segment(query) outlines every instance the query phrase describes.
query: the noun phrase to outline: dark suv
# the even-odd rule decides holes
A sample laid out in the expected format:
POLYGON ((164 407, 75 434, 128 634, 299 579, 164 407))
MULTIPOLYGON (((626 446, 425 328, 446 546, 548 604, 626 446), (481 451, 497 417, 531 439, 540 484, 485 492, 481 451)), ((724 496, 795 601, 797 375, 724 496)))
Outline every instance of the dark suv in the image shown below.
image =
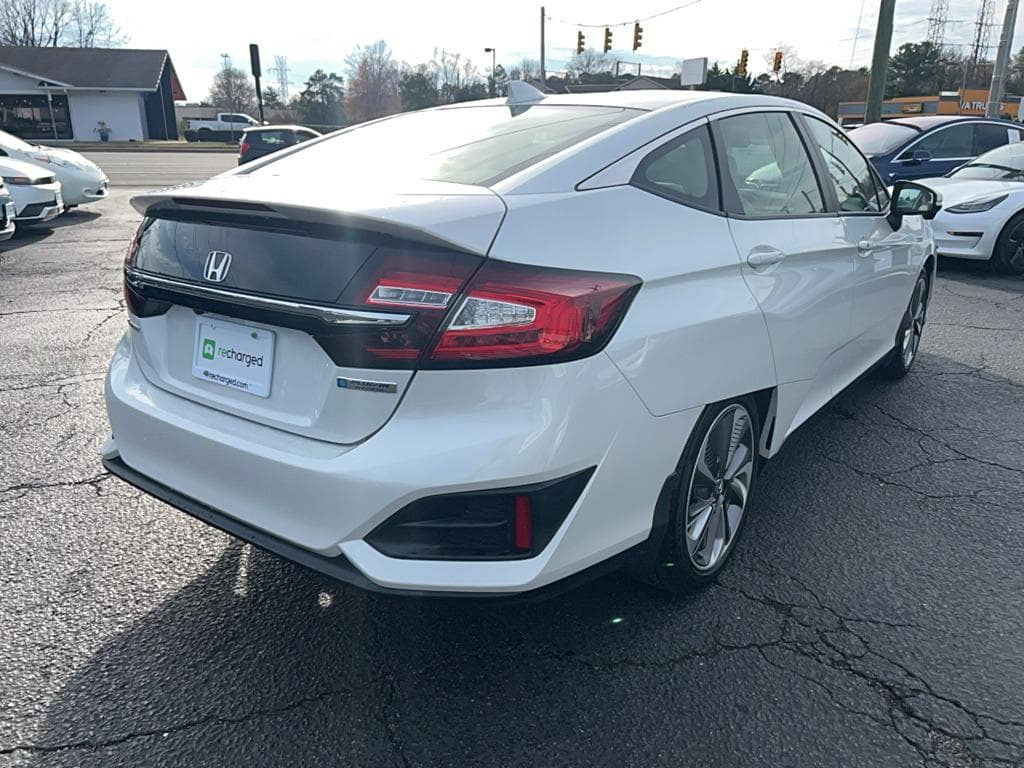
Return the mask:
POLYGON ((246 129, 243 133, 239 147, 238 165, 240 165, 296 144, 321 136, 319 132, 309 128, 293 125, 273 125, 269 126, 257 126, 246 129))
POLYGON ((902 179, 917 179, 943 176, 981 154, 1008 143, 1021 141, 1024 134, 1023 126, 1008 121, 958 116, 923 116, 891 119, 849 130, 849 136, 861 151, 869 157, 887 185, 902 179))

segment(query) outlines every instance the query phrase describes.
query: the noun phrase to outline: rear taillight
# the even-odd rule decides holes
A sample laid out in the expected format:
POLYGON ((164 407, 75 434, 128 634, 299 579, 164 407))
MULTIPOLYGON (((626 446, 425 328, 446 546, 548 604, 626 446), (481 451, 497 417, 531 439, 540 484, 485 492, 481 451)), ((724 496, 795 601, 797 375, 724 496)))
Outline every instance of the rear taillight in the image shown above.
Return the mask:
MULTIPOLYGON (((126 267, 130 267, 134 266, 138 252, 144 227, 145 219, 139 225, 129 244, 125 256, 124 263, 126 267)), ((135 315, 139 315, 141 302, 136 293, 132 290, 125 276, 123 283, 123 294, 126 306, 131 313, 135 315)))
POLYGON ((251 149, 250 144, 246 141, 241 141, 239 148, 239 157, 243 156, 251 149))
POLYGON ((355 326, 335 329, 329 334, 313 334, 337 365, 370 368, 414 368, 429 350, 458 295, 482 261, 479 257, 448 250, 409 246, 405 248, 381 248, 362 266, 338 299, 338 305, 369 311, 408 316, 408 321, 397 327, 355 326))
POLYGON ((125 257, 125 266, 133 266, 135 262, 144 228, 145 219, 139 225, 129 244, 125 257))
POLYGON ((492 364, 513 365, 555 362, 581 358, 598 352, 608 341, 624 315, 641 281, 634 276, 546 268, 491 261, 486 263, 473 278, 452 314, 443 334, 433 348, 424 367, 485 367, 492 364))
POLYGON ((128 307, 137 318, 163 314, 173 305, 309 333, 338 367, 397 369, 487 368, 565 362, 600 352, 617 328, 642 282, 635 276, 551 268, 496 261, 447 248, 385 237, 369 232, 302 225, 297 232, 278 232, 280 222, 253 221, 273 228, 266 235, 235 222, 194 224, 147 217, 134 236, 125 257, 126 275, 125 296, 128 307), (237 257, 226 282, 214 284, 202 278, 207 254, 227 241, 230 233, 237 257), (320 260, 334 258, 337 269, 325 269, 320 260))

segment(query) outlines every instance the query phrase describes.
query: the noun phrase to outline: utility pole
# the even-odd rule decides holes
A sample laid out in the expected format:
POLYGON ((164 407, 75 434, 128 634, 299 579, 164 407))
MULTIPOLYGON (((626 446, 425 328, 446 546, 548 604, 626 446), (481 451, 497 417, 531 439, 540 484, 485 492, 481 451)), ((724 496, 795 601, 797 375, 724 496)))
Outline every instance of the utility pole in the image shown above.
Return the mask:
POLYGON ((542 84, 546 84, 545 55, 545 8, 542 6, 540 10, 540 77, 542 84))
POLYGON ((1018 9, 1018 0, 1007 0, 1007 4, 993 73, 988 101, 986 107, 986 117, 996 119, 1000 117, 1006 73, 1010 57, 1015 25, 1018 9))
POLYGON ((893 32, 893 23, 895 7, 895 0, 880 0, 880 7, 875 37, 873 54, 864 119, 865 124, 881 121, 882 101, 884 96, 889 56, 893 32))

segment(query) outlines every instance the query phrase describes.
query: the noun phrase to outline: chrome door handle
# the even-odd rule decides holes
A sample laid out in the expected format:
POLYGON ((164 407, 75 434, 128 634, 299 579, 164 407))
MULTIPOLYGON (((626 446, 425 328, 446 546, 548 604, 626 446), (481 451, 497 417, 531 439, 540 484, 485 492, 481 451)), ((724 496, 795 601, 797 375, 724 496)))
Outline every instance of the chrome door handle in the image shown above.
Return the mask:
POLYGON ((755 250, 750 252, 747 257, 747 263, 752 267, 756 267, 765 266, 781 262, 785 257, 784 253, 776 249, 766 249, 762 250, 755 250))
POLYGON ((876 243, 866 240, 860 240, 857 245, 858 251, 861 255, 865 255, 878 248, 882 247, 881 244, 876 243))

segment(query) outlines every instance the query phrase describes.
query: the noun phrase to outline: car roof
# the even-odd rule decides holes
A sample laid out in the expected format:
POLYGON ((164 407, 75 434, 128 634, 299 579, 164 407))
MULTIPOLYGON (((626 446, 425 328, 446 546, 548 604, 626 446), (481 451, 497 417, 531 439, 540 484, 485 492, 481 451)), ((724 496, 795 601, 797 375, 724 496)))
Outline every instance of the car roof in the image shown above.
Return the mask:
POLYGON ((291 124, 276 124, 272 125, 254 126, 243 129, 243 133, 277 130, 303 130, 310 131, 314 133, 319 133, 314 129, 299 125, 291 124))
MULTIPOLYGON (((783 106, 808 112, 819 113, 816 109, 804 103, 775 96, 754 93, 746 94, 718 91, 690 91, 650 88, 600 92, 561 94, 545 94, 543 100, 526 103, 522 106, 542 105, 547 106, 571 105, 578 106, 628 108, 651 112, 691 107, 695 107, 709 113, 724 109, 758 106, 783 106)), ((505 98, 496 98, 445 105, 434 109, 453 109, 482 106, 509 106, 505 98)))
POLYGON ((948 115, 935 115, 933 116, 904 117, 884 120, 882 124, 893 124, 905 126, 921 132, 925 132, 951 123, 967 121, 1007 124, 1009 121, 986 118, 982 116, 948 115))

